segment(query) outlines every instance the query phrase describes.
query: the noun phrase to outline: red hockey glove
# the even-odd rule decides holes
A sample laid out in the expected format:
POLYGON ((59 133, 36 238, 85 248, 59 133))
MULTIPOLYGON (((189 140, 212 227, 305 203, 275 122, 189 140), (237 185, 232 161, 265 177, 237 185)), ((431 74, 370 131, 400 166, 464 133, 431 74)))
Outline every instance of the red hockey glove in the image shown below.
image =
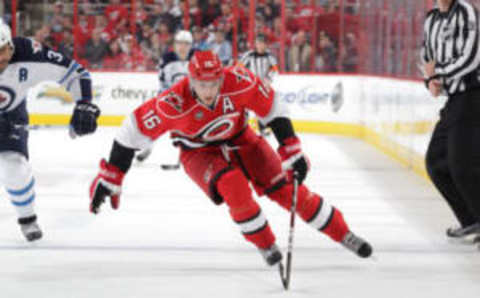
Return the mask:
POLYGON ((90 212, 96 214, 100 211, 100 207, 105 201, 105 197, 109 196, 110 198, 111 207, 114 209, 118 209, 120 201, 121 187, 122 182, 125 174, 119 169, 115 166, 108 163, 103 158, 100 163, 100 171, 92 183, 90 187, 90 212))
POLYGON ((306 177, 307 173, 309 169, 309 163, 307 157, 303 153, 301 149, 301 145, 300 141, 297 136, 293 136, 288 138, 283 141, 284 144, 278 148, 278 152, 281 157, 282 161, 282 168, 287 171, 287 180, 292 181, 293 176, 293 172, 297 172, 297 178, 300 185, 306 177))

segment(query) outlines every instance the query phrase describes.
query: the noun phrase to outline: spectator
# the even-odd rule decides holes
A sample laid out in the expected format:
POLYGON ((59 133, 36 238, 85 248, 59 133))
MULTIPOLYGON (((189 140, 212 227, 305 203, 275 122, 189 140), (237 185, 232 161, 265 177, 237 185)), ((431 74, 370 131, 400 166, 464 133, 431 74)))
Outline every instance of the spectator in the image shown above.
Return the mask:
POLYGON ((234 19, 232 10, 230 4, 223 2, 221 5, 221 15, 215 19, 214 23, 213 24, 216 29, 222 30, 225 34, 227 39, 230 41, 232 40, 232 31, 234 23, 234 19))
MULTIPOLYGON (((342 56, 343 66, 343 71, 348 72, 357 72, 358 64, 358 52, 357 43, 355 35, 351 32, 350 32, 346 34, 345 39, 342 56)), ((396 60, 401 61, 401 58, 396 60)))
POLYGON ((181 25, 183 14, 181 9, 177 3, 173 0, 163 0, 165 9, 173 18, 173 27, 168 29, 172 30, 169 32, 174 32, 181 27, 181 25))
POLYGON ((271 26, 274 18, 273 13, 271 6, 267 5, 267 3, 262 1, 258 2, 257 1, 256 14, 257 15, 263 16, 262 17, 269 26, 271 26))
POLYGON ((173 33, 176 25, 175 22, 175 18, 169 12, 165 10, 163 4, 159 2, 154 4, 152 13, 148 17, 147 21, 153 28, 158 29, 162 23, 167 25, 168 31, 173 33))
POLYGON ((335 72, 337 69, 337 58, 335 44, 325 31, 321 31, 319 34, 318 47, 319 51, 317 56, 316 67, 317 71, 324 72, 335 72))
POLYGON ((159 38, 161 43, 165 45, 167 48, 171 45, 172 41, 172 35, 169 30, 168 26, 164 23, 161 23, 159 27, 158 32, 159 38))
POLYGON ((110 70, 121 70, 126 61, 126 56, 122 51, 119 44, 118 40, 114 40, 109 43, 109 46, 108 53, 105 57, 103 65, 103 68, 110 70))
POLYGON ((111 0, 109 5, 105 9, 105 15, 108 21, 108 26, 112 28, 114 32, 123 32, 126 27, 128 19, 128 11, 126 7, 120 3, 120 0, 111 0))
POLYGON ((302 30, 307 31, 313 26, 314 15, 316 11, 321 14, 323 13, 323 9, 319 8, 320 12, 316 7, 311 5, 311 1, 300 1, 295 10, 295 14, 298 28, 302 30))
POLYGON ((135 38, 129 34, 125 34, 120 41, 120 45, 123 51, 126 55, 126 58, 124 62, 123 66, 125 70, 144 71, 147 69, 147 59, 141 49, 137 44, 135 38))
POLYGON ((228 64, 232 58, 232 47, 230 43, 230 42, 225 39, 225 33, 221 30, 216 30, 215 33, 215 37, 213 42, 210 47, 212 51, 218 55, 223 64, 224 65, 228 65, 228 64))
POLYGON ((274 33, 271 28, 271 27, 267 25, 263 16, 259 14, 256 15, 255 26, 255 31, 257 34, 260 33, 266 36, 266 40, 270 41, 274 39, 275 38, 274 33))
POLYGON ((203 51, 208 49, 209 47, 208 43, 206 41, 205 35, 203 30, 202 29, 202 28, 196 26, 192 28, 193 38, 193 43, 192 48, 203 51))
POLYGON ((267 4, 270 8, 272 12, 272 17, 273 17, 272 21, 281 15, 281 10, 282 0, 267 0, 267 4))
MULTIPOLYGON (((282 27, 283 25, 280 17, 278 17, 274 19, 273 26, 273 36, 269 36, 269 41, 271 42, 280 43, 282 34, 282 27)), ((287 46, 290 46, 291 41, 293 37, 292 31, 289 31, 287 27, 285 42, 287 46)))
POLYGON ((58 47, 58 51, 68 58, 73 59, 74 52, 73 47, 74 49, 73 34, 70 32, 72 31, 64 30, 62 36, 63 34, 63 38, 58 47))
POLYGON ((143 1, 136 1, 135 14, 135 21, 137 25, 137 26, 141 26, 147 22, 148 17, 148 13, 147 9, 144 4, 143 1))
POLYGON ((201 26, 202 24, 202 12, 198 3, 198 0, 189 0, 189 11, 191 20, 191 24, 195 26, 201 26))
POLYGON ((154 33, 154 31, 150 26, 148 23, 142 23, 144 24, 139 28, 142 29, 137 32, 137 40, 141 47, 151 47, 151 37, 154 33))
POLYGON ((330 13, 338 13, 339 11, 339 6, 337 2, 335 1, 331 1, 327 3, 325 11, 327 14, 330 13))
POLYGON ((150 42, 151 46, 150 48, 151 52, 151 57, 153 61, 153 62, 156 66, 160 62, 160 58, 162 57, 165 52, 167 52, 168 44, 166 44, 162 43, 161 39, 159 34, 152 34, 150 38, 150 42))
POLYGON ((53 10, 51 15, 46 18, 46 24, 50 24, 49 25, 51 29, 51 35, 55 43, 55 44, 59 44, 63 38, 63 34, 65 22, 65 18, 63 10, 63 3, 60 1, 56 1, 54 5, 53 6, 53 10))
POLYGON ((311 63, 310 59, 312 52, 312 47, 308 44, 305 31, 301 30, 294 35, 291 48, 289 50, 288 56, 288 60, 289 70, 295 72, 307 72, 311 71, 311 63))
POLYGON ((299 30, 298 21, 295 15, 294 11, 293 6, 287 6, 285 10, 286 20, 286 26, 287 30, 292 32, 296 32, 299 30))
POLYGON ((100 14, 100 15, 95 16, 95 27, 99 29, 101 31, 101 35, 102 39, 108 42, 116 37, 116 34, 113 28, 113 24, 109 24, 107 17, 104 15, 100 14))
POLYGON ((86 15, 79 15, 79 19, 77 24, 74 29, 74 36, 76 45, 78 45, 79 49, 83 52, 85 44, 90 38, 93 28, 90 23, 89 25, 88 18, 86 15))
POLYGON ((203 6, 201 6, 203 14, 202 21, 202 27, 205 27, 210 25, 216 19, 221 15, 221 11, 220 7, 219 0, 209 0, 205 1, 203 6))
POLYGON ((52 46, 50 43, 49 38, 51 31, 50 27, 46 25, 43 25, 41 28, 36 31, 33 37, 36 41, 40 42, 40 43, 48 45, 49 47, 53 47, 52 46))
POLYGON ((97 69, 102 67, 103 59, 107 55, 108 49, 108 44, 101 37, 101 33, 102 33, 101 29, 97 28, 93 30, 91 39, 87 43, 85 47, 85 51, 84 56, 86 60, 87 60, 89 64, 89 68, 93 69, 97 69))

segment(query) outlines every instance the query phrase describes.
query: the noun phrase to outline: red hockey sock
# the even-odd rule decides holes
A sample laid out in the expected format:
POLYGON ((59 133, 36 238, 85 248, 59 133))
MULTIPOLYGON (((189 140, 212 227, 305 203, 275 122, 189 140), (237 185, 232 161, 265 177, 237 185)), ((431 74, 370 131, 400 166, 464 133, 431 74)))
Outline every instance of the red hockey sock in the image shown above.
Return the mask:
POLYGON ((217 182, 217 190, 228 206, 231 217, 240 226, 242 233, 246 239, 260 248, 267 248, 274 244, 275 238, 266 219, 257 203, 252 197, 252 193, 247 180, 240 170, 236 169, 224 174, 217 182))
MULTIPOLYGON (((297 214, 310 225, 314 228, 324 233, 334 240, 338 242, 342 240, 349 230, 340 211, 326 202, 323 198, 316 194, 309 191, 307 187, 303 185, 298 186, 297 205, 297 214)), ((292 200, 293 184, 288 184, 283 187, 268 196, 285 208, 289 210, 291 205, 292 200)))

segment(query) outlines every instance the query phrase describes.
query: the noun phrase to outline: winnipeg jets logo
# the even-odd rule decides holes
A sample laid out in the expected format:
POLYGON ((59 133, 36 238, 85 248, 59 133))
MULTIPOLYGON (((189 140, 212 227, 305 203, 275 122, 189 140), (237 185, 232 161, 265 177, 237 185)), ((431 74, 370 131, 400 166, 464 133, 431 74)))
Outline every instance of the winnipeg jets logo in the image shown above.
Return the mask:
POLYGON ((42 45, 37 41, 33 39, 30 39, 32 43, 32 46, 33 54, 36 54, 37 52, 41 52, 42 48, 42 45))
POLYGON ((16 97, 14 90, 11 89, 11 88, 4 86, 0 86, 0 111, 4 111, 8 109, 11 106, 14 101, 16 97))

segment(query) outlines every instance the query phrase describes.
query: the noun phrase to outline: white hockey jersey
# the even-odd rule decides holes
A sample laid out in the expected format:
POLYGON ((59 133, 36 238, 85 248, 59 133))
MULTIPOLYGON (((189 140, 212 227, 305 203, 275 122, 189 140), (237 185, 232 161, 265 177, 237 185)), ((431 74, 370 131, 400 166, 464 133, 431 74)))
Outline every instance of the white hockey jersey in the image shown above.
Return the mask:
POLYGON ((90 75, 88 71, 75 61, 68 58, 59 53, 41 45, 40 43, 28 38, 17 37, 13 39, 14 49, 14 54, 7 67, 0 75, 0 114, 12 111, 26 100, 27 93, 30 88, 43 81, 55 81, 64 86, 72 95, 74 100, 92 100, 92 91, 90 75))
POLYGON ((160 64, 159 69, 160 92, 171 87, 174 84, 183 78, 188 75, 188 64, 189 60, 193 53, 193 50, 191 50, 188 55, 186 60, 181 60, 178 55, 174 52, 169 52, 164 55, 160 64))

